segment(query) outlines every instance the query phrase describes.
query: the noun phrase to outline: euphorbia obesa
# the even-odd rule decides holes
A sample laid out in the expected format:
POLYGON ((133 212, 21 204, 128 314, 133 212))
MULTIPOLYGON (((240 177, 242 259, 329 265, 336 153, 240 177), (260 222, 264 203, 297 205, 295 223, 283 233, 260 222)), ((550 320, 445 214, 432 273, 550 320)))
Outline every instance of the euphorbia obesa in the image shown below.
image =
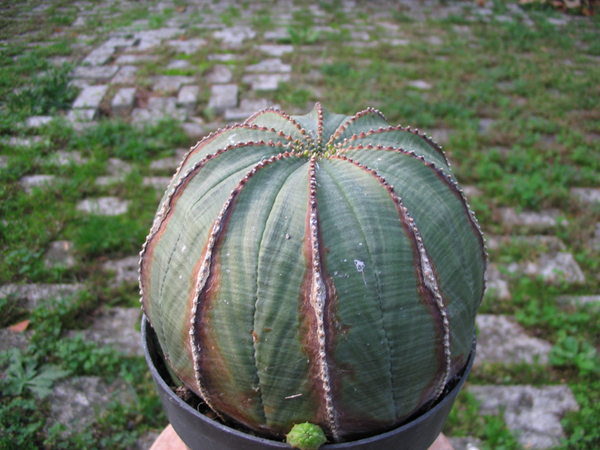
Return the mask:
POLYGON ((483 294, 486 257, 481 231, 439 145, 410 128, 391 127, 380 112, 370 108, 351 117, 328 113, 319 104, 306 116, 289 116, 273 108, 258 112, 241 125, 231 126, 205 137, 185 157, 165 193, 141 256, 141 288, 143 309, 156 332, 168 364, 179 378, 224 420, 234 420, 264 435, 281 438, 297 423, 309 422, 320 426, 332 441, 342 441, 389 430, 436 402, 452 378, 462 371, 472 347, 476 313, 483 294))

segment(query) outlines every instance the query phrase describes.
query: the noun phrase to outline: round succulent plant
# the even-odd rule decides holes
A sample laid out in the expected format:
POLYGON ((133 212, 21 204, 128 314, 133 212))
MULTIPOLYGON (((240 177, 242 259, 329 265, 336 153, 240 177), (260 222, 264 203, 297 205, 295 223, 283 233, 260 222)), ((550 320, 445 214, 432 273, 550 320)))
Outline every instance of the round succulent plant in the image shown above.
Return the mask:
POLYGON ((390 126, 380 112, 370 108, 351 117, 328 113, 318 104, 310 114, 291 117, 274 108, 258 112, 241 125, 230 126, 206 137, 186 154, 162 200, 149 235, 141 253, 140 285, 144 312, 154 328, 168 363, 179 379, 223 419, 236 421, 263 435, 281 438, 296 424, 306 422, 319 425, 331 441, 344 441, 392 429, 418 414, 439 399, 448 383, 464 368, 472 347, 476 314, 484 292, 486 255, 481 231, 439 145, 416 130, 390 126))

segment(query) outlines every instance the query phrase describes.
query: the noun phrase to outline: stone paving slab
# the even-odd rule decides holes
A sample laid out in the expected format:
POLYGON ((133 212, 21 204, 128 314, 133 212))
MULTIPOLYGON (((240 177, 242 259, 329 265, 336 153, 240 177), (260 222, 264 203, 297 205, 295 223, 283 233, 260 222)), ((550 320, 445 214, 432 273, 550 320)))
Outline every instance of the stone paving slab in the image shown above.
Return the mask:
POLYGON ((98 113, 98 108, 82 108, 80 109, 74 109, 70 111, 67 116, 67 120, 73 123, 82 123, 89 122, 93 121, 96 117, 98 113))
POLYGON ((110 272, 114 272, 113 285, 117 287, 123 284, 134 284, 138 282, 139 255, 132 256, 117 260, 112 260, 106 261, 103 265, 103 270, 110 272))
POLYGON ((104 411, 112 401, 118 399, 122 404, 134 402, 132 390, 122 380, 117 380, 109 385, 98 376, 85 376, 65 379, 54 384, 52 393, 48 399, 50 404, 51 412, 47 426, 51 427, 55 422, 66 426, 65 436, 68 436, 75 432, 81 432, 95 422, 98 415, 104 411))
POLYGON ((67 337, 73 337, 80 336, 85 340, 93 341, 99 346, 109 346, 130 356, 143 356, 140 331, 135 327, 140 324, 142 311, 138 308, 112 307, 102 312, 94 321, 91 327, 83 331, 77 330, 71 330, 67 332, 67 337))
POLYGON ((248 39, 252 39, 256 36, 256 32, 252 28, 245 26, 238 26, 236 27, 228 28, 221 30, 215 31, 213 34, 214 37, 222 41, 222 44, 227 45, 234 47, 238 46, 248 39))
POLYGON ((78 66, 73 71, 73 77, 78 78, 87 79, 99 82, 109 82, 118 71, 120 66, 78 66))
POLYGON ((230 83, 233 78, 233 73, 226 65, 216 64, 210 72, 205 78, 206 82, 212 84, 225 84, 230 83))
POLYGON ((267 40, 272 41, 276 41, 290 39, 290 35, 288 30, 287 29, 287 28, 280 27, 270 31, 266 31, 264 34, 264 39, 267 40))
POLYGON ((173 93, 179 91, 182 85, 187 84, 191 84, 195 82, 195 78, 188 76, 155 76, 149 78, 152 83, 155 91, 161 91, 167 93, 173 93))
POLYGON ((251 84, 252 90, 257 91, 272 91, 277 89, 280 82, 288 82, 291 78, 289 74, 252 74, 250 75, 246 75, 241 79, 245 83, 251 84))
POLYGON ((107 162, 106 167, 108 172, 114 175, 123 174, 128 174, 132 172, 133 168, 132 164, 125 161, 119 158, 109 158, 107 162))
POLYGON ((174 172, 179 166, 182 161, 184 156, 190 150, 186 149, 176 149, 174 156, 161 159, 157 160, 151 162, 149 168, 152 170, 156 170, 174 172))
POLYGON ((84 284, 8 284, 0 286, 0 298, 12 298, 16 301, 23 307, 29 310, 33 310, 44 302, 53 299, 66 299, 73 298, 84 289, 84 284))
POLYGON ((52 122, 55 119, 51 116, 31 116, 33 117, 29 117, 26 121, 26 127, 31 128, 39 128, 52 122))
POLYGON ((571 253, 561 252, 553 254, 542 254, 534 261, 528 261, 521 263, 512 263, 507 266, 508 273, 517 274, 522 274, 530 276, 539 277, 550 283, 556 283, 565 282, 571 284, 579 284, 585 282, 585 275, 571 253))
POLYGON ((272 59, 267 59, 255 64, 246 66, 245 71, 252 73, 291 73, 292 69, 291 65, 283 63, 280 58, 270 58, 272 59))
POLYGON ((157 38, 146 37, 141 39, 137 47, 132 48, 128 51, 133 52, 142 52, 154 49, 161 45, 161 39, 157 38))
POLYGON ((393 47, 406 46, 410 45, 410 40, 406 39, 401 39, 396 38, 392 39, 387 39, 383 41, 393 47))
POLYGON ((117 197, 108 196, 110 197, 91 198, 83 200, 77 204, 77 210, 88 213, 93 214, 109 216, 115 215, 126 214, 130 201, 120 199, 117 197))
POLYGON ((568 305, 578 307, 582 307, 586 305, 591 305, 600 306, 600 295, 586 295, 582 296, 559 296, 556 301, 560 304, 568 305))
POLYGON ((433 85, 423 80, 413 80, 408 82, 407 81, 408 86, 412 87, 419 90, 428 90, 432 89, 433 85))
POLYGON ((34 189, 44 187, 48 187, 55 183, 57 180, 54 175, 44 175, 40 174, 38 175, 30 175, 22 177, 19 181, 19 183, 26 193, 30 194, 33 193, 34 189))
POLYGON ((504 408, 503 416, 508 428, 525 449, 544 449, 559 446, 564 433, 560 420, 568 411, 578 411, 579 407, 570 388, 565 385, 534 387, 527 385, 505 386, 475 386, 471 385, 467 389, 481 402, 479 412, 483 414, 497 415, 504 408))
POLYGON ((577 199, 583 203, 588 204, 595 204, 596 206, 600 206, 600 189, 596 188, 572 188, 571 191, 572 196, 577 199))
POLYGON ((135 103, 137 88, 121 88, 113 98, 111 105, 111 110, 113 114, 123 117, 128 116, 131 112, 135 103))
POLYGON ((194 114, 198 102, 198 98, 200 94, 200 86, 189 86, 183 86, 179 91, 177 99, 177 106, 181 107, 187 111, 188 117, 194 114))
POLYGON ((106 169, 109 174, 108 176, 98 176, 95 181, 96 185, 104 186, 113 184, 123 182, 128 174, 132 172, 132 165, 129 163, 118 158, 109 158, 109 159, 106 165, 106 169))
POLYGON ((511 316, 499 315, 479 314, 476 319, 476 323, 478 331, 476 358, 473 365, 478 366, 485 363, 519 364, 524 362, 531 365, 536 359, 538 364, 544 365, 548 364, 548 354, 552 346, 548 341, 528 336, 523 328, 511 316))
POLYGON ((168 27, 166 28, 160 28, 152 30, 145 30, 134 33, 134 37, 140 40, 138 47, 139 50, 144 40, 149 40, 160 41, 166 39, 171 39, 182 34, 182 30, 178 28, 174 27, 168 27))
MULTIPOLYGON (((0 352, 8 351, 13 348, 23 351, 28 347, 33 331, 17 332, 12 331, 8 328, 3 328, 5 329, 0 329, 0 352)), ((0 379, 4 376, 0 368, 0 379)))
POLYGON ((212 61, 218 61, 223 62, 234 61, 238 59, 238 56, 234 54, 212 54, 208 56, 207 60, 212 61))
POLYGON ((237 107, 238 101, 238 86, 234 84, 226 84, 222 85, 213 85, 211 88, 211 94, 208 106, 209 108, 213 108, 216 114, 223 114, 227 108, 237 107))
POLYGON ((588 242, 589 242, 589 246, 596 251, 600 251, 600 222, 598 222, 597 224, 596 222, 594 233, 592 237, 588 242))
POLYGON ((66 240, 52 241, 44 256, 44 265, 48 268, 70 268, 76 266, 74 243, 66 240))
POLYGON ((558 226, 563 226, 567 224, 566 219, 559 219, 564 216, 558 209, 550 209, 538 212, 530 211, 517 212, 514 208, 500 208, 499 211, 503 224, 510 227, 523 227, 537 231, 541 231, 555 228, 558 226))
POLYGON ((84 58, 83 63, 93 66, 101 66, 108 62, 112 57, 116 49, 112 48, 101 47, 91 51, 88 55, 84 58))
POLYGON ((103 43, 101 47, 113 49, 114 51, 121 50, 134 46, 138 41, 138 39, 134 38, 114 37, 110 37, 107 41, 103 43))
POLYGON ((492 129, 496 121, 494 119, 486 118, 481 118, 483 119, 479 119, 478 126, 478 132, 480 135, 484 135, 489 133, 492 129))
POLYGON ((189 61, 185 60, 172 60, 174 61, 169 62, 167 66, 167 69, 186 69, 191 67, 191 65, 189 61))
POLYGON ((504 274, 498 269, 497 265, 492 263, 488 265, 486 273, 487 280, 486 283, 486 289, 485 296, 500 300, 510 300, 512 297, 510 291, 508 282, 504 274))
POLYGON ((294 49, 293 45, 286 45, 266 44, 256 46, 256 48, 262 52, 271 56, 280 57, 284 55, 284 54, 293 53, 294 49))
MULTIPOLYGON (((114 63, 118 65, 134 65, 147 62, 153 61, 157 61, 158 57, 154 55, 138 54, 123 54, 115 59, 114 63)), ((107 67, 112 67, 111 65, 107 67)))
POLYGON ((12 136, 6 140, 2 138, 2 142, 11 147, 24 147, 29 148, 35 146, 41 145, 46 146, 50 144, 50 141, 46 138, 38 136, 28 137, 20 137, 12 136))
POLYGON ((154 97, 149 99, 147 108, 135 108, 132 113, 132 123, 144 124, 151 123, 155 123, 165 117, 170 117, 179 121, 184 121, 188 115, 185 110, 177 108, 177 97, 154 97))
POLYGON ((143 186, 149 186, 154 188, 159 198, 161 198, 163 194, 166 190, 171 180, 171 177, 159 177, 155 176, 153 177, 144 177, 142 181, 143 186))
POLYGON ((96 86, 91 86, 84 89, 79 95, 76 99, 72 106, 73 109, 97 109, 100 105, 101 102, 109 87, 108 85, 100 85, 96 86))
POLYGON ((137 67, 130 65, 123 65, 112 79, 112 84, 134 84, 136 81, 136 72, 139 71, 137 67))
POLYGON ((206 132, 203 127, 199 123, 195 122, 187 122, 180 125, 187 137, 196 141, 205 136, 206 132))
POLYGON ((206 40, 199 38, 184 40, 171 40, 166 43, 172 48, 175 49, 177 53, 182 54, 191 55, 197 52, 203 47, 207 45, 206 40))

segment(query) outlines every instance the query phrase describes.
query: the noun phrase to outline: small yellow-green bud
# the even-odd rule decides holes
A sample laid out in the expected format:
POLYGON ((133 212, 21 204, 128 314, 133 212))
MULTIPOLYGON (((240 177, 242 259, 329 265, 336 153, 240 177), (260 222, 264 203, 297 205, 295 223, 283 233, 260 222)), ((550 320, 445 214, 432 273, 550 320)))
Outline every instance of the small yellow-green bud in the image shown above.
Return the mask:
POLYGON ((287 443, 293 447, 303 450, 316 450, 327 441, 327 439, 322 429, 317 425, 306 422, 306 423, 294 425, 286 437, 287 443))

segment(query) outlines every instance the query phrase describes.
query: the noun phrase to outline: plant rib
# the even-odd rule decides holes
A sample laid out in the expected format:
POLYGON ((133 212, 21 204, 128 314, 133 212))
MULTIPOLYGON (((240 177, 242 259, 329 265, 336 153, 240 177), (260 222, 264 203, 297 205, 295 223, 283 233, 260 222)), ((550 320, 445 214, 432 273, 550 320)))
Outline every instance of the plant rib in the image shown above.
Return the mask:
MULTIPOLYGON (((404 154, 422 162, 426 166, 435 172, 438 178, 447 185, 457 198, 461 201, 471 227, 474 233, 480 242, 482 249, 482 257, 484 264, 484 275, 487 264, 488 255, 484 237, 478 221, 473 212, 462 189, 450 174, 445 172, 442 168, 438 167, 421 155, 417 155, 414 151, 408 151, 398 147, 377 145, 378 146, 368 145, 364 146, 360 144, 356 146, 349 146, 339 149, 338 153, 342 154, 349 151, 356 150, 370 149, 380 151, 389 151, 404 154)), ((486 280, 484 276, 483 283, 485 289, 486 280)), ((480 300, 480 302, 483 297, 483 293, 480 300)))
POLYGON ((347 120, 341 125, 338 128, 332 135, 328 141, 328 145, 333 145, 333 142, 340 137, 347 128, 355 123, 360 119, 369 115, 373 114, 377 116, 384 121, 386 121, 385 116, 381 112, 376 109, 370 107, 359 112, 347 120))
POLYGON ((405 128, 400 125, 396 126, 391 126, 387 128, 380 127, 379 129, 372 129, 358 136, 355 134, 346 140, 349 142, 359 139, 384 133, 399 131, 413 134, 417 136, 423 140, 438 153, 444 160, 447 165, 450 166, 449 162, 444 151, 443 151, 442 147, 430 138, 424 133, 419 133, 418 129, 413 130, 409 127, 405 128))
POLYGON ((203 382, 201 355, 203 342, 203 328, 201 324, 204 319, 203 315, 207 293, 210 289, 210 285, 213 273, 214 252, 226 235, 227 225, 239 196, 247 182, 261 169, 277 160, 290 155, 286 152, 259 162, 248 172, 232 191, 213 224, 206 246, 196 273, 196 281, 193 298, 189 334, 197 386, 203 399, 207 404, 217 415, 221 416, 203 382))
POLYGON ((316 318, 316 332, 318 349, 316 353, 319 377, 324 395, 326 418, 328 422, 328 427, 335 441, 340 439, 337 413, 333 404, 333 397, 330 365, 327 354, 328 341, 326 331, 325 311, 332 300, 325 278, 325 274, 321 263, 322 259, 320 241, 319 219, 317 205, 316 159, 313 155, 310 160, 309 179, 309 203, 308 234, 310 265, 310 286, 309 303, 316 318))
POLYGON ((332 158, 344 160, 369 173, 376 178, 387 191, 395 204, 403 227, 408 233, 417 251, 415 255, 418 261, 415 267, 418 273, 422 292, 429 292, 428 300, 434 302, 437 315, 436 325, 440 320, 442 328, 438 330, 443 346, 437 350, 442 353, 438 355, 438 361, 443 366, 440 379, 435 390, 432 400, 437 399, 442 393, 448 381, 451 368, 450 326, 446 304, 440 293, 436 272, 430 259, 418 229, 408 210, 403 204, 401 199, 385 179, 374 170, 344 155, 336 155, 332 158))

